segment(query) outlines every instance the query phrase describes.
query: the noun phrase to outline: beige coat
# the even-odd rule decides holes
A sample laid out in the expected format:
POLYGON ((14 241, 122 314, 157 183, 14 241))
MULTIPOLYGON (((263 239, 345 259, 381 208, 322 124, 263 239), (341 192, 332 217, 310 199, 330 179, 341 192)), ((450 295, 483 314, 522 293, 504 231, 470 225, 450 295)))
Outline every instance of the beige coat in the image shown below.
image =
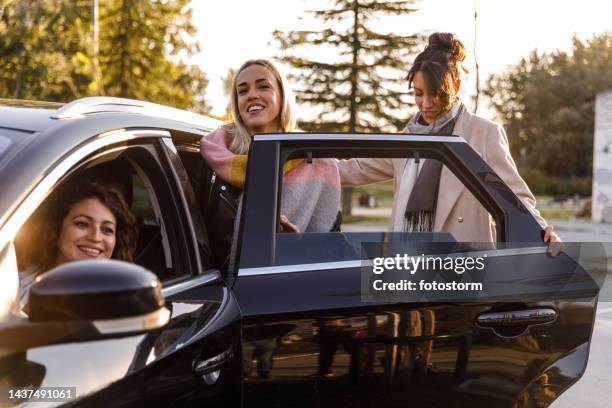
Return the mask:
MULTIPOLYGON (((434 225, 434 231, 450 232, 458 242, 494 242, 496 236, 495 223, 488 212, 445 165, 441 174, 434 225)), ((478 152, 532 213, 543 227, 547 224, 535 207, 535 197, 519 174, 510 153, 507 137, 503 127, 471 113, 464 109, 457 119, 453 134, 463 137, 472 148, 478 152)), ((401 182, 407 159, 373 159, 359 159, 341 160, 338 165, 342 184, 346 186, 356 186, 390 179, 394 179, 394 202, 390 224, 390 231, 400 231, 408 196, 412 186, 401 182)))

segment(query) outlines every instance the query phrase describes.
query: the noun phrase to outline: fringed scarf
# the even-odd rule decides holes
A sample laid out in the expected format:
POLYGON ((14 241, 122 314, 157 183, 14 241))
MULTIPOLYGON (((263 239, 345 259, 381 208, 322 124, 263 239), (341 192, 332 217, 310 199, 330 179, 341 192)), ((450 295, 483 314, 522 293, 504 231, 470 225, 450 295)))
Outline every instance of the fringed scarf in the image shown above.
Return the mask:
MULTIPOLYGON (((404 231, 413 232, 429 232, 433 231, 435 216, 435 211, 437 204, 437 196, 442 168, 442 164, 439 160, 426 159, 419 172, 410 195, 406 206, 404 224, 404 231)), ((435 120, 430 124, 422 123, 420 112, 408 123, 403 132, 414 134, 447 135, 451 135, 454 129, 457 117, 464 108, 463 104, 460 102, 454 105, 446 114, 435 120)))
MULTIPOLYGON (((329 232, 336 221, 339 206, 340 194, 340 176, 335 160, 331 159, 314 159, 309 163, 302 159, 286 161, 284 168, 281 209, 281 214, 286 215, 293 224, 297 225, 301 232, 329 232)), ((223 180, 239 188, 244 188, 248 156, 236 154, 229 150, 229 139, 230 135, 226 127, 223 126, 201 139, 201 154, 213 171, 223 180)))

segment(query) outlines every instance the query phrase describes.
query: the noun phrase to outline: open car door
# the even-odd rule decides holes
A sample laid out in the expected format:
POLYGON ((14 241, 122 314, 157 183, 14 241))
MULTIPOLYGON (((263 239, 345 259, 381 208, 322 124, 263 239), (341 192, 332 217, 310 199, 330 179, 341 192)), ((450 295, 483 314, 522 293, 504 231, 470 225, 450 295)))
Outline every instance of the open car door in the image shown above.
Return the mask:
MULTIPOLYGON (((244 406, 362 407, 433 406, 546 406, 580 377, 585 370, 599 286, 580 260, 590 251, 570 247, 556 257, 551 257, 542 241, 542 228, 517 197, 471 147, 460 136, 283 134, 256 136, 250 152, 247 180, 240 225, 234 289, 243 317, 244 406), (495 221, 497 244, 458 243, 452 234, 435 233, 331 232, 288 234, 278 233, 283 164, 290 159, 357 158, 415 158, 440 161, 465 185, 462 194, 472 194, 495 221), (403 271, 373 275, 373 256, 392 258, 404 254, 417 257, 483 258, 484 268, 464 273, 439 268, 410 275, 403 271), (373 290, 374 281, 395 277, 413 281, 417 289, 381 294, 373 290), (419 287, 420 282, 430 283, 482 283, 481 289, 437 291, 426 285, 419 287)), ((594 258, 602 254, 596 247, 589 255, 594 258)))

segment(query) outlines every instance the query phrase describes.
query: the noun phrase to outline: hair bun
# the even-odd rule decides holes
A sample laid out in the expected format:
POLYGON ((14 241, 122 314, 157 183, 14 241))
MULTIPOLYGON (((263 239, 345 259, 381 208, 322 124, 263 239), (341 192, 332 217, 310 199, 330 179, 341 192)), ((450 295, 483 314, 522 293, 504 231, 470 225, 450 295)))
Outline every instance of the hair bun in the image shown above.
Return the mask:
POLYGON ((455 61, 460 62, 464 61, 466 54, 466 50, 464 45, 454 34, 450 33, 434 33, 429 36, 428 43, 428 47, 442 51, 450 54, 455 61))

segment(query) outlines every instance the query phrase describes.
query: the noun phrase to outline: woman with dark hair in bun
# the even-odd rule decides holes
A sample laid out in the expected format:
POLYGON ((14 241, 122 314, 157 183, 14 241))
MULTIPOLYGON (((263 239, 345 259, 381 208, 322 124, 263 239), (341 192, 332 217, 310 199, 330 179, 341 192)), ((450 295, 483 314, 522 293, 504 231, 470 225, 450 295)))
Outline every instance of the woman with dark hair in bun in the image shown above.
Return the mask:
MULTIPOLYGON (((535 198, 518 172, 510 153, 506 134, 502 126, 471 113, 457 96, 461 86, 461 73, 467 71, 462 64, 466 56, 465 45, 452 33, 434 33, 429 38, 428 45, 416 58, 408 73, 409 85, 414 88, 415 100, 418 112, 404 128, 403 133, 462 136, 483 158, 515 193, 532 213, 545 230, 544 242, 561 241, 535 208, 535 198)), ((361 185, 391 179, 395 180, 394 203, 389 230, 396 232, 429 232, 438 231, 449 232, 460 242, 494 242, 496 237, 494 220, 473 195, 469 193, 453 173, 436 160, 421 160, 417 163, 412 159, 352 159, 339 161, 339 169, 343 185, 361 185)))

